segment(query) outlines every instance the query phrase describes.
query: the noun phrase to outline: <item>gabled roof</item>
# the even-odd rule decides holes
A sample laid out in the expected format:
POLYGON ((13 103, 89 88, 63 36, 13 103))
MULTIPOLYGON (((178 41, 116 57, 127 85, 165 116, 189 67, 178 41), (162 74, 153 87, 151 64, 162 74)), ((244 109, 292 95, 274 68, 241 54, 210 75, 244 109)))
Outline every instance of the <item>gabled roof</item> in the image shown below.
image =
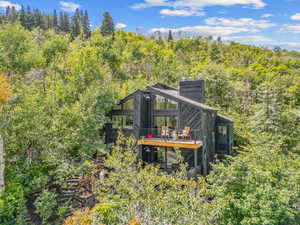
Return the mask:
POLYGON ((166 85, 161 86, 163 85, 159 83, 153 86, 148 86, 148 89, 153 92, 155 92, 155 93, 171 99, 175 101, 177 101, 189 104, 195 107, 200 108, 206 110, 213 111, 217 111, 217 109, 204 104, 193 100, 186 97, 180 95, 178 89, 173 88, 166 85))
POLYGON ((178 91, 178 89, 172 87, 165 84, 159 83, 156 84, 151 87, 162 89, 173 90, 178 91))
POLYGON ((220 114, 218 114, 218 116, 220 119, 221 120, 231 123, 233 123, 233 120, 230 118, 220 114))
POLYGON ((120 99, 120 104, 123 103, 132 98, 136 95, 138 94, 145 93, 145 91, 139 90, 139 89, 134 92, 130 94, 121 100, 120 99))

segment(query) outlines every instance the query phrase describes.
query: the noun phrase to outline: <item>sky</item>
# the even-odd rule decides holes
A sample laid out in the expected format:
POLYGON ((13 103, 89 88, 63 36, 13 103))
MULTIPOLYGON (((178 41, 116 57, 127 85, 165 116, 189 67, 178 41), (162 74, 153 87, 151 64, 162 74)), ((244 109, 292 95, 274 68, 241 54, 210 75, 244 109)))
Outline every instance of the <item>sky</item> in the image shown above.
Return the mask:
POLYGON ((7 5, 14 6, 18 9, 22 5, 29 5, 34 8, 37 8, 46 13, 52 13, 54 9, 61 11, 74 12, 76 8, 89 11, 90 21, 93 28, 97 28, 100 24, 102 20, 102 14, 107 10, 112 16, 117 28, 135 32, 151 33, 159 30, 163 33, 172 30, 175 35, 179 33, 189 36, 207 36, 222 37, 222 41, 233 41, 267 47, 278 46, 287 49, 300 51, 300 0, 74 0, 70 1, 66 0, 62 1, 52 0, 14 0, 10 1, 0 1, 0 7, 4 10, 7 5))

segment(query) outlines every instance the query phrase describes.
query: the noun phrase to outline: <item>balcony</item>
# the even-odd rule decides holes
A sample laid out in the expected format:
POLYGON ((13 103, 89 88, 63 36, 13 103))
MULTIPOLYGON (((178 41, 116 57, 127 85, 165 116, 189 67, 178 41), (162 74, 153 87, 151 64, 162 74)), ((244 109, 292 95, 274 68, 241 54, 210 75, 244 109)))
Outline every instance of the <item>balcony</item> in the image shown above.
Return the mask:
POLYGON ((203 143, 201 140, 201 135, 200 130, 192 130, 187 127, 184 129, 169 129, 165 127, 166 128, 144 128, 140 129, 140 139, 138 142, 139 145, 147 146, 166 147, 192 149, 196 150, 202 147, 203 143))

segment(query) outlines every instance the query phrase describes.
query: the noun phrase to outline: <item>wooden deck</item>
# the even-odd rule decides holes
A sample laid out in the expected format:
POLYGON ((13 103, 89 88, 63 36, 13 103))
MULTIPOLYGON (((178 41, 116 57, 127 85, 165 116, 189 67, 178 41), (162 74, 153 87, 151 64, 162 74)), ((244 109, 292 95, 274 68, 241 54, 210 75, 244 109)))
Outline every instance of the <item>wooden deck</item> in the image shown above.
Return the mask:
POLYGON ((180 140, 182 139, 177 140, 160 138, 145 138, 143 139, 138 141, 138 144, 141 145, 153 146, 162 147, 171 147, 180 148, 191 149, 195 149, 195 150, 199 148, 203 145, 203 142, 201 141, 189 140, 180 140))

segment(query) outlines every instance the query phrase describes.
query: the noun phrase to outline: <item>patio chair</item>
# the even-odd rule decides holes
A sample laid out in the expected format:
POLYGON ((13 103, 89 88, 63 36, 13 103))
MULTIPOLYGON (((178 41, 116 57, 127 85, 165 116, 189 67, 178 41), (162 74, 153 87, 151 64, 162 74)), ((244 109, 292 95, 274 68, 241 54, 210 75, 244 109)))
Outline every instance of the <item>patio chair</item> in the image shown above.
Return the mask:
POLYGON ((191 128, 188 126, 187 126, 182 130, 183 131, 179 133, 178 136, 179 137, 183 139, 192 139, 190 133, 191 128))
POLYGON ((169 138, 171 134, 170 130, 168 126, 162 126, 161 129, 161 134, 162 138, 169 138))

